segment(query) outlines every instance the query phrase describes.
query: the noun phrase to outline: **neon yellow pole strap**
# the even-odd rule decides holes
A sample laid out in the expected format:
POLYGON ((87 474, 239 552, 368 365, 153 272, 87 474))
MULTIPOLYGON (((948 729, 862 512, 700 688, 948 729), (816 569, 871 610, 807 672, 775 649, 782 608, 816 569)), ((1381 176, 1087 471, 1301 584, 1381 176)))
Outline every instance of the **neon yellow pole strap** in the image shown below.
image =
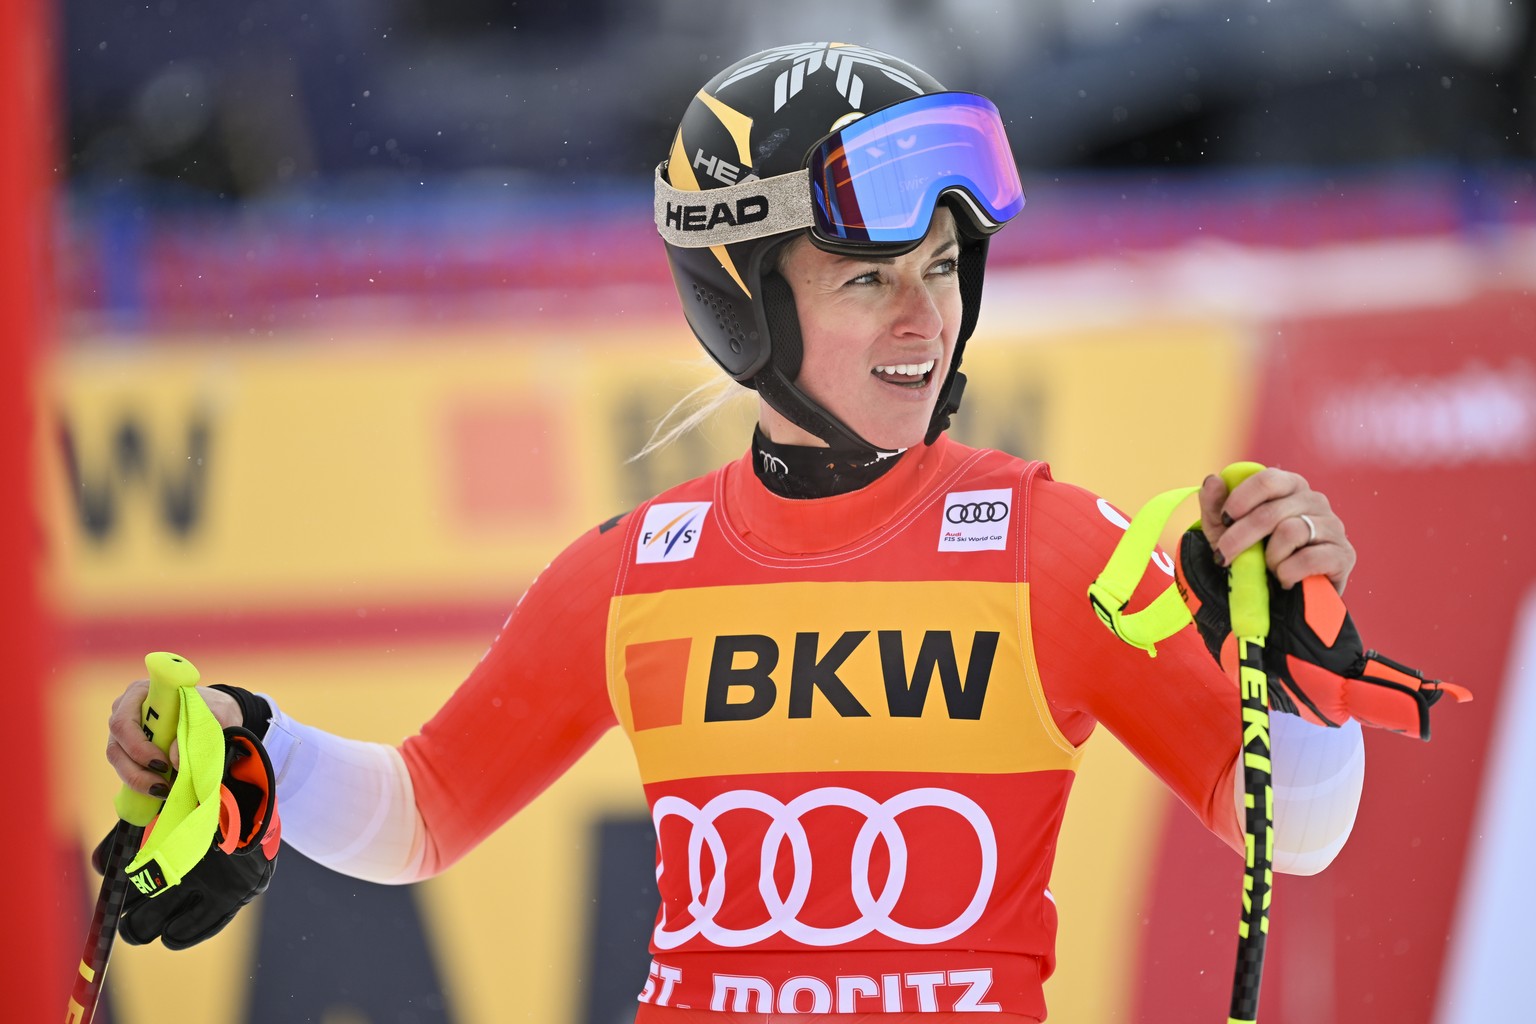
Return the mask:
POLYGON ((181 687, 177 738, 180 749, 179 772, 142 848, 126 870, 133 884, 144 894, 153 898, 174 886, 208 853, 219 821, 225 754, 223 729, 193 685, 181 687))
POLYGON ((1167 523, 1178 505, 1199 491, 1200 487, 1184 487, 1164 492, 1150 499, 1134 516, 1103 570, 1089 588, 1088 597, 1098 617, 1123 641, 1156 656, 1156 644, 1177 633, 1192 621, 1192 615, 1172 583, 1142 610, 1134 612, 1124 611, 1143 575, 1167 523))

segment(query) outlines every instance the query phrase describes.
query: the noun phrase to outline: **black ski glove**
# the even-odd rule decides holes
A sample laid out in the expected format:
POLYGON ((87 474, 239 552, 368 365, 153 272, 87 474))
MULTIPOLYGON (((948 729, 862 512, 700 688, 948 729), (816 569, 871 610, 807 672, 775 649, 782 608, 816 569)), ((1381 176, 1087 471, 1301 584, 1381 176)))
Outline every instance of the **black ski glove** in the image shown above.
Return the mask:
MULTIPOLYGON (((264 747, 252 732, 239 726, 224 729, 226 752, 219 825, 207 853, 178 884, 151 898, 129 885, 119 926, 119 934, 128 944, 143 945, 159 938, 167 948, 177 950, 192 946, 220 932, 246 904, 267 889, 273 874, 281 840, 274 772, 264 747)), ((98 846, 91 860, 101 872, 112 837, 110 833, 98 846)))
MULTIPOLYGON (((1314 576, 1287 590, 1270 574, 1270 632, 1265 645, 1265 663, 1274 684, 1269 689, 1272 710, 1294 714, 1314 724, 1336 727, 1351 719, 1426 740, 1430 737, 1429 709, 1445 694, 1462 703, 1473 699, 1469 690, 1452 683, 1426 679, 1421 672, 1363 647, 1362 639, 1339 594, 1325 577, 1314 576)), ((1215 564, 1210 543, 1197 525, 1184 533, 1179 543, 1176 571, 1178 587, 1212 656, 1229 672, 1234 671, 1237 656, 1228 603, 1228 572, 1215 564)))

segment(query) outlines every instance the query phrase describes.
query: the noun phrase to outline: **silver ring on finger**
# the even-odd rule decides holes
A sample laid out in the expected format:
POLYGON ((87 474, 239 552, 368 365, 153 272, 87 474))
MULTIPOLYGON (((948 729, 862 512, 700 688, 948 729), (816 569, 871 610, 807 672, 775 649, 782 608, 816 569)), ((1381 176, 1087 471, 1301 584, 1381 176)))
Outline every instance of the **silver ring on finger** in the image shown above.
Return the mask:
POLYGON ((1308 539, 1303 546, 1311 545, 1317 541, 1317 532, 1315 524, 1311 517, 1306 514, 1299 514, 1298 516, 1307 526, 1309 531, 1309 535, 1308 539))

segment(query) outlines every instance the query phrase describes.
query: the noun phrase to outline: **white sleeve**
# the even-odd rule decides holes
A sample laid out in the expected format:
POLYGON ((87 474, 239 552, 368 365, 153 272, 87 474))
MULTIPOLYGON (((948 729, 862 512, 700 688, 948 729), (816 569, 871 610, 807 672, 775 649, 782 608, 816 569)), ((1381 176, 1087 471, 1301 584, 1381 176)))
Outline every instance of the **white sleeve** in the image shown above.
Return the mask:
POLYGON ((269 695, 262 694, 272 707, 272 718, 263 742, 272 761, 277 784, 282 839, 311 860, 350 876, 381 883, 406 883, 419 879, 426 846, 425 828, 415 802, 412 781, 402 755, 392 746, 346 739, 300 723, 285 715, 269 695))
MULTIPOLYGON (((1298 875, 1314 875, 1328 866, 1344 845, 1352 830, 1363 786, 1365 755, 1360 723, 1351 720, 1338 728, 1318 727, 1290 714, 1278 713, 1270 717, 1270 737, 1275 814, 1274 871, 1298 875)), ((1239 823, 1243 820, 1244 795, 1241 769, 1236 772, 1235 793, 1239 823)))

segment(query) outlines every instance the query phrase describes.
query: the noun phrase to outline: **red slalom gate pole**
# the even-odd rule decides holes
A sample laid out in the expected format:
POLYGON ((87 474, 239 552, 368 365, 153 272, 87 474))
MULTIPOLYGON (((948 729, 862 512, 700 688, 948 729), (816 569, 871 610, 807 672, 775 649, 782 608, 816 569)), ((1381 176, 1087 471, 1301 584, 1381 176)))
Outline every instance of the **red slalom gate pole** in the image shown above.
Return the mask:
POLYGON ((52 807, 53 773, 48 746, 50 690, 56 679, 39 587, 43 537, 35 484, 36 383, 42 347, 53 322, 54 121, 59 117, 53 6, 49 0, 3 0, 0 11, 0 137, 8 150, 0 163, 0 487, 0 567, 4 567, 0 601, 0 696, 13 781, 23 795, 0 820, 0 878, 6 879, 6 915, 19 937, 6 951, 3 1018, 18 1021, 47 1021, 63 1017, 66 980, 65 921, 74 919, 72 903, 59 881, 58 855, 64 847, 54 825, 60 817, 52 807))

